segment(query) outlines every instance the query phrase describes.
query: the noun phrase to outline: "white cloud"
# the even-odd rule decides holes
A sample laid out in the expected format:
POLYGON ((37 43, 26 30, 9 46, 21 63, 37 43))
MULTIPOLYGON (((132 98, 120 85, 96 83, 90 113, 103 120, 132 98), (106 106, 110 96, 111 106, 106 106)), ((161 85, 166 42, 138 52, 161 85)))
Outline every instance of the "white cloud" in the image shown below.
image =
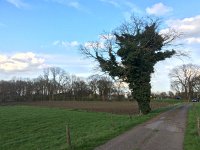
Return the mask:
POLYGON ((200 22, 200 15, 199 15, 197 16, 196 16, 188 18, 180 19, 173 20, 169 20, 168 19, 167 24, 170 26, 184 33, 185 33, 186 36, 200 36, 200 30, 199 26, 200 22))
POLYGON ((141 13, 142 10, 136 5, 132 2, 128 0, 100 0, 101 2, 110 4, 111 5, 117 8, 123 9, 127 9, 128 8, 132 11, 137 13, 141 13))
POLYGON ((111 41, 112 43, 113 41, 112 45, 114 45, 115 41, 115 36, 111 34, 102 34, 98 36, 98 42, 86 42, 83 44, 86 48, 91 49, 95 48, 102 49, 107 49, 107 46, 109 46, 111 41), (109 42, 109 43, 106 42, 110 41, 109 42))
POLYGON ((18 8, 28 8, 29 6, 30 5, 26 3, 21 0, 6 0, 7 2, 13 5, 18 8))
POLYGON ((127 21, 128 20, 129 20, 133 14, 138 14, 136 15, 140 14, 138 15, 143 15, 143 11, 137 6, 133 3, 126 1, 124 2, 125 6, 129 9, 126 9, 129 11, 125 11, 124 10, 123 15, 127 21))
POLYGON ((44 1, 51 2, 52 2, 62 5, 73 8, 80 11, 88 13, 89 13, 91 12, 82 5, 82 4, 77 1, 73 0, 46 0, 44 1))
POLYGON ((199 43, 200 45, 200 37, 194 38, 196 37, 192 37, 190 38, 186 38, 187 43, 190 44, 198 44, 199 43))
POLYGON ((200 15, 199 15, 192 17, 188 18, 172 20, 168 20, 167 22, 168 26, 169 26, 179 32, 183 34, 182 39, 188 43, 186 44, 193 44, 198 43, 196 44, 200 43, 200 30, 199 26, 200 22, 200 15))
POLYGON ((117 2, 113 0, 101 0, 99 1, 103 2, 113 5, 115 7, 120 8, 120 4, 117 2))
POLYGON ((0 55, 0 71, 5 72, 24 72, 28 71, 43 68, 41 67, 45 66, 44 62, 45 60, 43 58, 36 56, 37 55, 31 52, 26 52, 28 53, 19 53, 15 54, 12 56, 4 55, 0 55))
POLYGON ((124 1, 124 5, 129 8, 131 13, 142 14, 143 12, 137 5, 129 1, 124 1))
POLYGON ((116 8, 120 9, 122 12, 122 13, 126 20, 129 20, 133 13, 134 14, 141 15, 141 14, 143 15, 144 14, 142 9, 139 8, 141 7, 139 7, 131 1, 129 0, 100 0, 101 2, 109 4, 115 7, 116 8))
POLYGON ((74 8, 77 9, 81 9, 81 6, 79 2, 69 2, 68 4, 69 6, 74 8))
POLYGON ((151 7, 147 7, 146 10, 147 13, 151 15, 161 16, 166 14, 174 10, 172 8, 167 6, 162 3, 158 3, 156 4, 155 4, 151 7))
POLYGON ((80 44, 76 41, 69 42, 67 41, 57 40, 52 43, 54 46, 64 47, 65 48, 69 48, 78 47, 80 44))

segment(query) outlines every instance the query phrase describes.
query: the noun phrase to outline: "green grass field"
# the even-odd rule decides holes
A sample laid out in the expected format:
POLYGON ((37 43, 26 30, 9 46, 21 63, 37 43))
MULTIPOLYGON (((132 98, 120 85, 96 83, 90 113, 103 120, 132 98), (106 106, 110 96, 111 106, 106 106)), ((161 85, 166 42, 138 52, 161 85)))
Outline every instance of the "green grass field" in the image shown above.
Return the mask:
POLYGON ((95 147, 103 143, 117 135, 132 127, 153 117, 166 109, 161 109, 153 111, 149 115, 143 116, 135 116, 131 117, 127 115, 117 115, 106 113, 99 113, 74 110, 70 110, 54 108, 47 108, 27 106, 1 106, 0 109, 0 149, 3 150, 56 150, 69 149, 66 143, 66 125, 69 124, 71 132, 72 145, 71 149, 80 150, 91 150, 95 147))
POLYGON ((199 150, 200 148, 200 135, 198 135, 197 120, 198 116, 200 119, 200 103, 193 103, 193 107, 192 105, 191 107, 188 114, 187 126, 185 134, 184 145, 184 150, 199 150))
POLYGON ((185 101, 181 99, 180 100, 178 99, 164 98, 163 99, 159 99, 151 100, 157 102, 161 102, 164 103, 162 102, 173 103, 181 103, 185 101))

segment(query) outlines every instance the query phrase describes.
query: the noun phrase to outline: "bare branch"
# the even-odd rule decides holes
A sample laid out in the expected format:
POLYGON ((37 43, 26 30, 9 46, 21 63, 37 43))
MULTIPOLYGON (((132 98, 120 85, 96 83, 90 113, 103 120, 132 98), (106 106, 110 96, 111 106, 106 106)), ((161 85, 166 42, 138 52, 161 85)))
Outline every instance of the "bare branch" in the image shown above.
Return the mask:
POLYGON ((189 59, 191 59, 190 53, 187 51, 176 50, 176 52, 174 56, 175 57, 182 60, 186 58, 189 59))

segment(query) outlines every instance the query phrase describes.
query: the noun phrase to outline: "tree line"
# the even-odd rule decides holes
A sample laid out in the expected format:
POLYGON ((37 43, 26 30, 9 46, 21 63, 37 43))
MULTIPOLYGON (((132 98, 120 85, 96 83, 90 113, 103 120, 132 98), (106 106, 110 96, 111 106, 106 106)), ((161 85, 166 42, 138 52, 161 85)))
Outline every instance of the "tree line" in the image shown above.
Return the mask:
POLYGON ((14 79, 7 81, 4 80, 0 81, 0 102, 19 101, 32 101, 55 100, 102 100, 104 101, 113 99, 117 100, 121 100, 125 99, 125 93, 123 85, 119 82, 114 82, 109 76, 93 75, 85 79, 81 78, 74 75, 70 75, 64 70, 58 67, 50 67, 43 70, 43 74, 38 77, 34 79, 14 79))
MULTIPOLYGON (((74 75, 71 75, 61 68, 57 67, 50 67, 43 70, 43 74, 33 79, 26 78, 24 79, 14 79, 7 81, 4 80, 0 81, 0 102, 21 101, 33 101, 56 100, 100 100, 104 101, 113 100, 119 100, 132 99, 131 93, 128 91, 123 82, 114 81, 113 79, 108 76, 98 75, 92 75, 85 79, 74 75)), ((174 67, 169 74, 171 81, 171 89, 175 92, 169 91, 168 93, 164 92, 158 93, 151 93, 151 97, 156 98, 179 98, 186 99, 190 101, 194 98, 200 98, 200 66, 193 64, 185 64, 180 66, 174 67)))

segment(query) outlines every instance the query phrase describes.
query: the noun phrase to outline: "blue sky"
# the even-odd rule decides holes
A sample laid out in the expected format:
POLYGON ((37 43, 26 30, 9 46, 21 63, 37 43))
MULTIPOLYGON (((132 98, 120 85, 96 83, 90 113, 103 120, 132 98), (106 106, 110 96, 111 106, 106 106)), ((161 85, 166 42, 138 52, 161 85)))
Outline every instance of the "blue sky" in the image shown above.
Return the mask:
POLYGON ((161 17, 164 24, 171 26, 180 32, 184 32, 184 36, 178 41, 184 45, 180 49, 190 51, 191 59, 182 60, 178 59, 167 60, 163 62, 158 63, 155 68, 155 72, 152 76, 152 85, 153 91, 166 91, 170 90, 168 74, 171 69, 177 65, 185 63, 192 63, 199 64, 200 49, 200 4, 198 0, 183 1, 179 0, 165 0, 161 1, 157 0, 0 0, 0 79, 10 79, 14 76, 30 77, 34 77, 38 76, 43 68, 50 66, 58 66, 70 73, 86 77, 97 72, 93 71, 94 63, 90 60, 85 59, 78 51, 79 45, 91 41, 98 40, 99 35, 105 31, 110 32, 118 26, 125 20, 129 18, 133 13, 138 16, 151 15, 161 17))

